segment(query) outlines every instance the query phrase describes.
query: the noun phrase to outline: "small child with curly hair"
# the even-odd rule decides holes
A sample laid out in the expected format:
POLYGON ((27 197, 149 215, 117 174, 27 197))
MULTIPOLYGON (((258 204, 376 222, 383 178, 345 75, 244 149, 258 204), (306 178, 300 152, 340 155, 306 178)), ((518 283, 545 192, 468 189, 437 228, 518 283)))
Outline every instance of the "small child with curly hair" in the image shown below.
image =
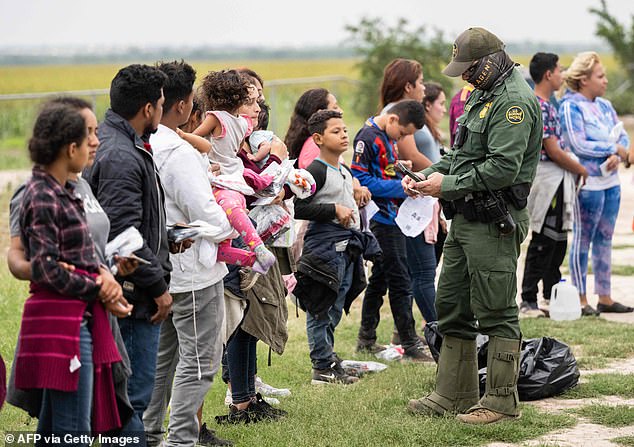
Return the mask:
POLYGON ((267 186, 265 179, 249 170, 245 171, 243 163, 237 155, 242 143, 253 127, 247 118, 239 114, 239 108, 257 102, 258 94, 257 89, 242 75, 234 70, 224 70, 209 73, 204 79, 201 87, 206 106, 212 110, 207 112, 202 124, 191 134, 184 133, 180 135, 201 152, 208 153, 210 160, 220 165, 220 174, 217 181, 212 182, 216 202, 225 210, 228 219, 233 228, 238 231, 249 251, 230 246, 232 241, 227 240, 219 244, 218 261, 250 267, 256 272, 264 275, 275 262, 275 257, 264 245, 247 214, 245 197, 240 191, 249 191, 253 185, 257 189, 267 186), (244 179, 245 174, 251 181, 251 186, 247 185, 244 179))

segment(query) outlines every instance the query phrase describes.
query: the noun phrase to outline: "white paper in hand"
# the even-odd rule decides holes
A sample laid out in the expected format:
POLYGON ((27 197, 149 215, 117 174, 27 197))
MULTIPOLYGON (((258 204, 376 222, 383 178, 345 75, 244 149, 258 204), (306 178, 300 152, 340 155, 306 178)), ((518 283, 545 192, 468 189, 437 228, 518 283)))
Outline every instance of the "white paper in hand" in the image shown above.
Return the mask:
POLYGON ((434 206, 438 199, 429 196, 415 197, 407 197, 399 209, 395 222, 404 234, 409 237, 417 237, 428 226, 431 221, 433 216, 434 206))
POLYGON ((375 214, 379 211, 379 208, 373 200, 370 200, 365 206, 359 210, 360 216, 361 216, 361 220, 364 224, 362 231, 370 231, 369 224, 370 226, 370 221, 375 214))
POLYGON ((606 160, 606 161, 600 164, 600 170, 603 177, 607 177, 607 176, 611 175, 611 171, 608 170, 608 160, 606 160))
POLYGON ((80 361, 77 356, 76 354, 70 361, 69 369, 70 373, 72 373, 79 369, 82 366, 80 361))
POLYGON ((109 242, 107 244, 105 250, 105 255, 108 260, 113 256, 117 255, 121 257, 129 257, 134 252, 142 248, 144 242, 142 237, 138 230, 134 227, 129 227, 109 242))
POLYGON ((612 129, 608 138, 608 141, 613 144, 617 143, 623 131, 624 127, 624 126, 623 122, 619 121, 612 129))

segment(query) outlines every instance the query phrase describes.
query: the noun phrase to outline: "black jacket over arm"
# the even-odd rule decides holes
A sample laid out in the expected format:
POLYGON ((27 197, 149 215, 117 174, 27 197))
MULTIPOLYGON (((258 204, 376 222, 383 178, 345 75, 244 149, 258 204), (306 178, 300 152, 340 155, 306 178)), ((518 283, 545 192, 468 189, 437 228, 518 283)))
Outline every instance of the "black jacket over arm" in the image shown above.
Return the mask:
POLYGON ((363 263, 363 258, 374 261, 382 254, 377 241, 372 233, 349 229, 337 224, 311 222, 305 235, 303 251, 299 263, 296 275, 297 285, 293 292, 298 299, 302 309, 319 319, 327 318, 330 307, 335 303, 342 279, 339 275, 338 262, 345 262, 344 258, 339 256, 335 246, 338 241, 348 240, 346 254, 355 264, 352 285, 347 294, 344 306, 344 310, 348 313, 351 304, 366 287, 365 273, 363 263))
POLYGON ((154 299, 167 291, 171 268, 167 238, 164 202, 164 196, 152 155, 145 147, 145 143, 126 120, 111 110, 107 110, 104 123, 99 126, 98 133, 100 144, 93 166, 84 172, 84 178, 88 181, 95 196, 108 216, 111 224, 109 241, 131 226, 138 229, 144 240, 144 246, 135 253, 140 257, 150 261, 151 265, 140 265, 134 273, 126 277, 116 277, 122 285, 125 297, 134 305, 133 317, 138 318, 149 318, 156 310, 154 299))

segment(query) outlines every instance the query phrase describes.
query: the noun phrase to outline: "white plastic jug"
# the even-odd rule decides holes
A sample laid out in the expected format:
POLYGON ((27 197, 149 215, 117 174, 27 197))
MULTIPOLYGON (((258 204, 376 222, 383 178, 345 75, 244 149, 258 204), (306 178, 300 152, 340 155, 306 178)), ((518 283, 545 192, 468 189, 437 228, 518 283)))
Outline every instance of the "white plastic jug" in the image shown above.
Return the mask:
POLYGON ((553 320, 574 320, 580 318, 581 314, 581 309, 578 291, 574 285, 567 283, 565 279, 562 279, 559 283, 553 286, 551 291, 550 306, 550 318, 553 320))

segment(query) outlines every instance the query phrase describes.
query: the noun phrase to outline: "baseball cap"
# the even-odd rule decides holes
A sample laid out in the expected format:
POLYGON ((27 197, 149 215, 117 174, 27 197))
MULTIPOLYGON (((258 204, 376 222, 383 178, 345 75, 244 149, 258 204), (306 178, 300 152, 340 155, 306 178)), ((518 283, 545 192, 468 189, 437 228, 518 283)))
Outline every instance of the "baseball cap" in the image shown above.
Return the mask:
POLYGON ((485 29, 480 27, 472 27, 460 34, 455 40, 453 45, 452 60, 442 72, 446 75, 452 77, 458 77, 471 66, 473 62, 487 55, 500 51, 504 49, 504 44, 497 36, 485 29))

